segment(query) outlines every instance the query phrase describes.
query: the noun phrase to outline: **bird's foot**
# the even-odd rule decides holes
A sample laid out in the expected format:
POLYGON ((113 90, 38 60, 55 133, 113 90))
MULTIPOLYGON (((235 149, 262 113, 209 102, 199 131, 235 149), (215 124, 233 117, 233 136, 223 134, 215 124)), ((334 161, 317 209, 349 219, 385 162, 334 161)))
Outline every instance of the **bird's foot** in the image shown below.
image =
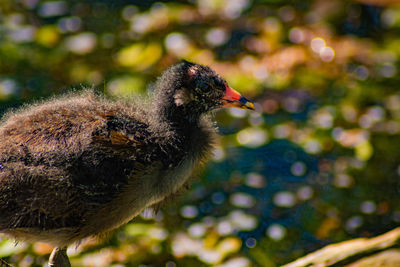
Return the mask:
POLYGON ((49 267, 71 267, 66 251, 68 249, 65 247, 63 248, 55 247, 52 252, 49 259, 49 267))

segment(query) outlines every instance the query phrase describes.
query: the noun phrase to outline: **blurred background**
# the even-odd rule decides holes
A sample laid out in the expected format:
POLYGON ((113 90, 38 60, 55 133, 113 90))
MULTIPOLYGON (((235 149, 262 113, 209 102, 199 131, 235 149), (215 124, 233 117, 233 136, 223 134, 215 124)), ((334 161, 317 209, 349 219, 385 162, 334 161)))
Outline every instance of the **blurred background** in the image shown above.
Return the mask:
MULTIPOLYGON (((92 87, 111 97, 145 93, 164 68, 183 59, 211 66, 234 88, 255 101, 257 112, 238 110, 220 110, 216 116, 221 137, 212 161, 199 172, 190 190, 155 214, 147 212, 116 232, 104 241, 88 240, 68 251, 73 266, 218 266, 222 267, 279 266, 328 244, 353 238, 374 236, 396 227, 400 222, 400 77, 400 5, 398 0, 307 0, 303 1, 275 0, 202 0, 179 1, 99 0, 78 1, 2 0, 0 4, 0 112, 71 90, 92 87)), ((0 239, 0 257, 17 266, 42 266, 47 260, 52 248, 44 244, 15 243, 11 240, 0 239)))

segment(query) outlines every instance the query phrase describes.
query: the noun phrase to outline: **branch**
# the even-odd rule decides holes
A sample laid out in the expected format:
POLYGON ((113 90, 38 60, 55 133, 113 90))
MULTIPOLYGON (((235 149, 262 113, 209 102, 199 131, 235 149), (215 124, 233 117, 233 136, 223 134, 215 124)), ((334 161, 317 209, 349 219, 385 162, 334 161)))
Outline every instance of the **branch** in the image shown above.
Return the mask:
POLYGON ((360 267, 365 266, 400 266, 400 249, 395 249, 400 243, 400 228, 395 229, 377 237, 371 238, 359 238, 335 244, 329 245, 315 252, 309 254, 291 263, 287 264, 281 267, 297 267, 316 266, 320 267, 329 266, 329 267, 336 266, 356 266, 360 267), (374 265, 366 265, 372 263, 374 265))

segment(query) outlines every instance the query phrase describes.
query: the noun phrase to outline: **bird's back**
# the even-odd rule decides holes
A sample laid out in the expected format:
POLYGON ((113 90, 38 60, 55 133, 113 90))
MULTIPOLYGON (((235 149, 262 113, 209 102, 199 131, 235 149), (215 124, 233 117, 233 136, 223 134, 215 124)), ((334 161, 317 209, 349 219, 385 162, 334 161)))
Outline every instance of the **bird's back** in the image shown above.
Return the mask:
MULTIPOLYGON (((85 96, 72 96, 29 107, 7 117, 0 127, 0 231, 6 229, 44 229, 48 230, 67 228, 76 229, 82 225, 85 214, 110 201, 126 182, 127 176, 135 167, 135 148, 128 150, 115 151, 101 143, 96 146, 96 135, 101 139, 103 134, 105 139, 109 138, 111 116, 120 117, 122 113, 125 118, 136 115, 134 107, 107 102, 96 97, 91 93, 85 96)), ((143 127, 144 122, 138 122, 137 118, 132 117, 132 121, 143 127)))

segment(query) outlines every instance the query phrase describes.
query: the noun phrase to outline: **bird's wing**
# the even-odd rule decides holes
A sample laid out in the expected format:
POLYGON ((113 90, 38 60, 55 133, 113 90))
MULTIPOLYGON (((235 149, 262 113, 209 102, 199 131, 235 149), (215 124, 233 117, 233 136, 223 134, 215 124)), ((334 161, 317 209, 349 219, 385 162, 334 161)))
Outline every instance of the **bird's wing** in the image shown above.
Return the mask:
POLYGON ((103 127, 97 130, 93 135, 93 140, 94 144, 106 146, 114 149, 117 151, 121 149, 128 149, 132 152, 137 149, 145 145, 145 141, 149 134, 148 130, 147 132, 148 125, 132 118, 110 115, 106 115, 106 121, 103 127))
POLYGON ((24 123, 21 119, 2 127, 0 141, 0 162, 0 230, 7 228, 36 227, 49 229, 77 225, 84 214, 109 202, 121 191, 124 185, 128 183, 128 176, 145 168, 143 162, 143 151, 148 150, 150 146, 144 141, 148 136, 146 124, 128 117, 121 117, 108 115, 100 116, 90 124, 84 121, 80 124, 88 126, 80 130, 78 123, 73 123, 70 117, 56 120, 53 113, 49 112, 47 119, 54 121, 51 125, 44 120, 38 119, 24 123))

